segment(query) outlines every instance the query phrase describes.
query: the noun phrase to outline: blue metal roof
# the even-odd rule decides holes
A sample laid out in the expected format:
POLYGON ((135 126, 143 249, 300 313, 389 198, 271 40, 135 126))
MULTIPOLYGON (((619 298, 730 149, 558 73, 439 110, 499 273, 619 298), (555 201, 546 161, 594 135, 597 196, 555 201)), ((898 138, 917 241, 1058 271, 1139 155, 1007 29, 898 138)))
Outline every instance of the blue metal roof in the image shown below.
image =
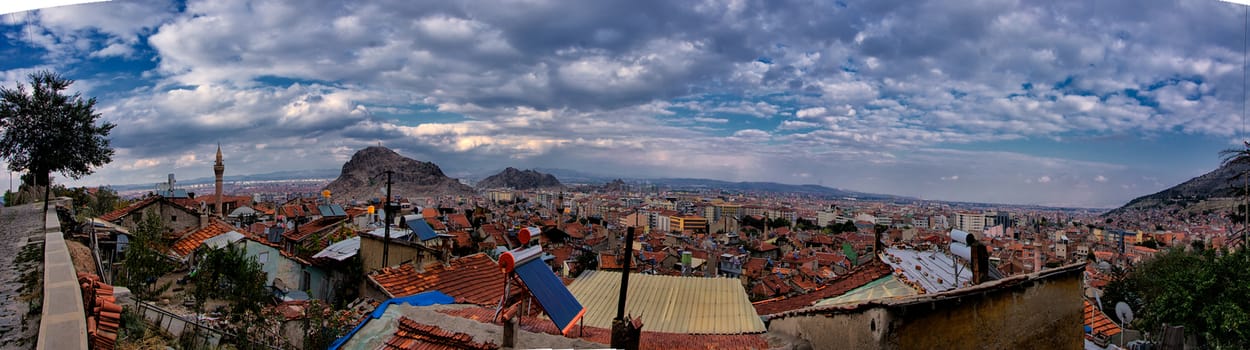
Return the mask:
POLYGON ((416 306, 427 306, 437 304, 454 304, 454 298, 436 290, 434 290, 403 297, 390 299, 380 304, 370 315, 370 317, 359 324, 344 336, 336 340, 328 349, 337 350, 348 340, 352 338, 361 328, 371 320, 379 318, 384 314, 389 305, 396 304, 406 304, 416 306))
POLYGON ((566 335, 572 327, 584 314, 586 310, 567 288, 563 283, 541 259, 533 259, 515 268, 515 271, 525 285, 535 297, 557 327, 566 335))

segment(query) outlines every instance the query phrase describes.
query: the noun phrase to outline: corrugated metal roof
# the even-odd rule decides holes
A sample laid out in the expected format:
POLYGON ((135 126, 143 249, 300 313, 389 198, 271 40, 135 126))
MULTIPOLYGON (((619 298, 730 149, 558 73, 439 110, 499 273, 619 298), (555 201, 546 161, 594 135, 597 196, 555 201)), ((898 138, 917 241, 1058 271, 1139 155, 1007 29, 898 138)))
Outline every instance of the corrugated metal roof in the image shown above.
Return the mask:
MULTIPOLYGON (((631 274, 627 298, 626 313, 636 317, 641 316, 646 331, 689 334, 733 334, 766 332, 766 328, 750 302, 739 281, 735 279, 721 278, 686 277, 631 274)), ((583 320, 585 325, 610 329, 612 320, 615 316, 619 292, 620 274, 612 272, 588 271, 569 285, 569 290, 587 309, 583 320)))
POLYGON ((360 246, 361 238, 357 236, 330 245, 313 256, 314 259, 319 258, 327 258, 342 261, 356 255, 358 253, 360 246))
POLYGON ((884 277, 852 290, 840 296, 823 300, 817 303, 816 306, 822 306, 855 303, 870 300, 875 300, 905 296, 916 295, 917 291, 906 284, 893 275, 888 275, 884 277))
POLYGON ((892 248, 885 248, 885 254, 880 258, 895 269, 901 270, 904 278, 919 285, 928 293, 933 293, 945 291, 970 285, 972 273, 969 267, 951 255, 941 251, 935 250, 920 251, 916 250, 892 248))
MULTIPOLYGON (((411 230, 394 227, 391 227, 390 232, 390 239, 401 239, 411 234, 412 232, 411 230)), ((367 234, 377 237, 381 238, 385 238, 385 228, 379 228, 374 230, 367 232, 367 234)))
POLYGON ((219 249, 232 243, 237 242, 243 239, 244 235, 236 231, 230 231, 225 233, 215 236, 204 241, 201 245, 203 246, 207 246, 212 249, 219 249))

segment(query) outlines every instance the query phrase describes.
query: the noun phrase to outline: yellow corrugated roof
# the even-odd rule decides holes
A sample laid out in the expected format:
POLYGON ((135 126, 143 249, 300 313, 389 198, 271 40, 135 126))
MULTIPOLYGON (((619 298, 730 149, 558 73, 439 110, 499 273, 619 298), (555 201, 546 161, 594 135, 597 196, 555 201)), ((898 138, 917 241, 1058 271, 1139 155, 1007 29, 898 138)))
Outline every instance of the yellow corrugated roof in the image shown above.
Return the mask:
MULTIPOLYGON (((626 315, 641 316, 646 331, 688 334, 732 334, 765 332, 766 329, 737 279, 724 278, 684 277, 631 274, 627 296, 626 315)), ((620 281, 619 273, 588 271, 569 285, 569 290, 587 310, 583 320, 585 325, 610 329, 612 320, 616 314, 620 281)))

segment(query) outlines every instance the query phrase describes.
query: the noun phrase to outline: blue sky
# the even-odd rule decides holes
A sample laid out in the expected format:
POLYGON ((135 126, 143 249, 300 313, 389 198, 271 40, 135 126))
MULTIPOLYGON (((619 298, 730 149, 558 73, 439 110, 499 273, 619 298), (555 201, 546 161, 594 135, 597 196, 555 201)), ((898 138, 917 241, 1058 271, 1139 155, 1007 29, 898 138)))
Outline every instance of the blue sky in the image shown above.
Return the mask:
POLYGON ((701 177, 737 181, 813 183, 854 190, 947 200, 1111 208, 1216 168, 1219 150, 1238 145, 1242 137, 1244 9, 1218 1, 765 1, 365 1, 186 1, 140 0, 79 5, 0 15, 0 83, 11 88, 35 70, 52 69, 78 81, 73 88, 98 99, 97 110, 118 126, 114 131, 115 161, 73 184, 156 183, 172 172, 183 178, 209 177, 215 144, 222 143, 229 174, 339 167, 356 150, 379 142, 413 158, 437 162, 451 176, 479 175, 508 166, 562 168, 626 177, 701 177))

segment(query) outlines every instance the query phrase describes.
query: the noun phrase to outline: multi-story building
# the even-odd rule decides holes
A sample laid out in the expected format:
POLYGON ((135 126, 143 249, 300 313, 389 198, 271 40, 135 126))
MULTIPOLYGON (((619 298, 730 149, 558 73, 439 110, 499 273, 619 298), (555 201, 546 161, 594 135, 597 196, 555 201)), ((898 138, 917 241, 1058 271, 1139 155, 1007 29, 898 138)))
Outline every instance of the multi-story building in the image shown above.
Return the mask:
POLYGON ((969 233, 978 234, 983 233, 986 226, 986 215, 982 213, 955 212, 955 228, 969 233))
POLYGON ((689 230, 695 233, 706 233, 708 228, 708 222, 706 218, 692 215, 674 215, 669 218, 670 226, 670 230, 680 232, 684 232, 685 230, 689 230))

